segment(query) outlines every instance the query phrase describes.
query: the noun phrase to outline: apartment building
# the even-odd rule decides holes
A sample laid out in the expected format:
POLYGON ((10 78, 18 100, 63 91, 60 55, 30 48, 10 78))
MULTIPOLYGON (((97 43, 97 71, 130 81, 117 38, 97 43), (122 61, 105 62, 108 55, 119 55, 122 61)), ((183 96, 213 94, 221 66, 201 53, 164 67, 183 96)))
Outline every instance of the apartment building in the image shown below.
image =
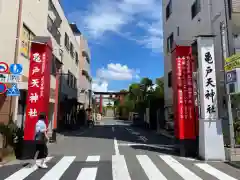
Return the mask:
MULTIPOLYGON (((59 106, 59 112, 68 114, 68 120, 76 107, 68 106, 73 104, 76 105, 78 101, 78 84, 80 68, 79 67, 79 58, 81 53, 79 44, 72 30, 61 6, 59 0, 50 0, 46 1, 32 0, 22 0, 22 7, 21 20, 19 26, 20 31, 19 44, 19 49, 17 55, 17 62, 23 64, 23 75, 22 80, 23 82, 18 85, 22 96, 15 98, 11 98, 9 97, 2 99, 2 106, 0 106, 0 122, 8 122, 10 111, 13 111, 13 120, 15 120, 20 127, 22 125, 25 118, 25 108, 28 84, 29 58, 31 44, 31 40, 36 36, 50 36, 53 44, 53 56, 51 68, 51 78, 50 97, 49 101, 50 105, 49 120, 51 128, 53 125, 53 119, 58 118, 54 113, 54 109, 55 101, 58 100, 59 106), (59 88, 59 95, 55 94, 57 85, 59 88), (57 84, 56 78, 59 78, 59 84, 57 84), (10 100, 15 102, 10 104, 10 100), (59 69, 59 77, 57 72, 59 69)), ((14 58, 15 46, 18 22, 18 1, 10 0, 5 1, 1 1, 0 20, 1 27, 0 44, 1 48, 0 53, 1 60, 10 64, 14 62, 14 58)), ((59 117, 65 117, 65 114, 60 114, 59 117)))
POLYGON ((92 88, 91 87, 92 81, 90 69, 91 56, 89 46, 88 48, 88 43, 84 36, 77 28, 76 24, 72 23, 70 25, 73 31, 78 42, 80 47, 79 52, 80 50, 79 61, 79 70, 78 89, 79 89, 78 96, 78 102, 79 102, 83 105, 85 109, 89 107, 91 107, 92 91, 91 93, 92 88))
MULTIPOLYGON (((194 48, 193 42, 196 40, 196 36, 201 35, 214 35, 216 68, 217 82, 219 114, 222 117, 226 116, 226 102, 224 97, 223 99, 224 91, 224 75, 223 71, 224 61, 223 55, 229 56, 239 50, 239 45, 240 23, 239 19, 240 5, 240 0, 183 0, 179 1, 171 0, 163 0, 162 9, 164 40, 164 81, 165 95, 164 93, 165 101, 165 114, 166 120, 171 121, 173 118, 173 100, 172 77, 172 71, 171 50, 174 48, 175 44, 180 45, 190 45, 194 48), (223 29, 223 23, 227 28, 223 29)), ((197 56, 194 60, 197 62, 197 56)))

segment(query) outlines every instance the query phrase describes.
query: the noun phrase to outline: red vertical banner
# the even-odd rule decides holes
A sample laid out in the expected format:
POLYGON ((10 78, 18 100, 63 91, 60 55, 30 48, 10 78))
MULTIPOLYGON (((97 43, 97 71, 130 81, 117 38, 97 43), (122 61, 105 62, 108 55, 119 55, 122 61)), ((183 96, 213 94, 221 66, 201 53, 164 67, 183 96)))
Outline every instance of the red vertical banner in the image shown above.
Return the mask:
MULTIPOLYGON (((26 117, 24 131, 24 140, 33 140, 34 138, 35 130, 35 126, 38 119, 38 115, 41 113, 45 113, 48 117, 49 108, 50 86, 50 70, 52 55, 52 50, 50 46, 46 44, 34 43, 32 43, 31 47, 30 64, 29 68, 28 87, 27 104, 26 113, 26 117)), ((48 122, 45 123, 48 124, 48 122)))
POLYGON ((101 99, 103 99, 102 95, 100 95, 99 106, 99 112, 101 115, 102 111, 102 106, 103 100, 101 99))
POLYGON ((187 56, 186 59, 186 63, 187 85, 188 90, 187 91, 187 105, 189 117, 188 116, 190 124, 195 127, 195 129, 192 130, 194 131, 189 131, 189 135, 188 136, 192 137, 193 135, 191 134, 195 134, 196 135, 196 122, 194 110, 195 106, 194 102, 193 85, 193 61, 191 57, 192 56, 187 56))
POLYGON ((180 140, 189 139, 196 139, 196 123, 194 107, 193 84, 192 74, 193 72, 191 54, 191 47, 187 46, 176 46, 173 52, 172 57, 172 62, 173 82, 173 90, 174 114, 175 134, 176 138, 180 140))
POLYGON ((175 89, 177 93, 175 93, 175 96, 177 96, 175 104, 175 108, 176 108, 175 112, 175 116, 177 119, 177 121, 175 121, 175 129, 177 133, 176 134, 178 138, 181 138, 183 136, 182 131, 179 131, 179 127, 183 127, 184 119, 184 102, 183 85, 183 63, 181 58, 179 57, 177 57, 176 60, 176 76, 175 76, 177 80, 175 89))

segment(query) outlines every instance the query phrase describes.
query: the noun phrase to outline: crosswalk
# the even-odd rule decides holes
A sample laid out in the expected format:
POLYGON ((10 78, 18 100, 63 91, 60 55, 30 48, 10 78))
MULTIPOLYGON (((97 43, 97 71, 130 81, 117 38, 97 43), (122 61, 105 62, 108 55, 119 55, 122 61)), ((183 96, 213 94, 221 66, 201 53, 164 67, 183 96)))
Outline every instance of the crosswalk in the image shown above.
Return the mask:
MULTIPOLYGON (((180 159, 170 155, 157 155, 153 156, 143 155, 136 155, 129 158, 123 155, 114 155, 110 158, 111 167, 107 166, 104 168, 111 168, 112 175, 110 176, 105 176, 104 180, 108 180, 111 176, 110 180, 181 180, 215 180, 239 180, 236 178, 240 178, 240 171, 236 170, 237 173, 229 176, 227 168, 225 172, 207 163, 199 161, 189 161, 190 165, 184 164, 180 159), (134 173, 137 173, 141 179, 137 178, 134 173), (132 161, 128 159, 136 159, 132 161)), ((29 167, 22 167, 13 172, 6 177, 2 176, 6 180, 22 180, 27 179, 31 179, 50 180, 58 180, 62 179, 75 180, 103 180, 103 176, 99 177, 100 171, 102 170, 98 164, 102 162, 101 156, 93 155, 95 156, 88 156, 81 165, 77 163, 78 161, 76 156, 63 156, 54 161, 54 157, 47 157, 47 163, 51 166, 46 170, 39 169, 36 165, 29 167), (71 169, 74 169, 74 173, 71 169), (68 177, 64 174, 68 174, 68 177)), ((6 174, 8 170, 8 166, 0 167, 0 176, 6 174)), ((104 167, 105 163, 101 166, 104 167)))

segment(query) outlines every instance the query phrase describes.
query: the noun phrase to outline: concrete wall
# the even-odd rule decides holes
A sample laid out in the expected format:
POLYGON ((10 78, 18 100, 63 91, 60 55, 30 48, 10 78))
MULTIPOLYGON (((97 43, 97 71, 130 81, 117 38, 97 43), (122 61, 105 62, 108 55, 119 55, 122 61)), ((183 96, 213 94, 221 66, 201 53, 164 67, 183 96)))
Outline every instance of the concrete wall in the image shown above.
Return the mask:
POLYGON ((78 89, 79 87, 78 98, 79 102, 85 104, 85 107, 88 107, 89 101, 89 94, 88 90, 91 90, 91 83, 87 77, 82 74, 82 70, 86 70, 91 77, 90 65, 91 61, 91 56, 87 41, 84 37, 83 35, 78 35, 80 36, 76 36, 77 39, 79 43, 80 47, 80 53, 81 51, 79 58, 79 67, 80 69, 79 74, 78 89), (82 53, 83 51, 87 52, 90 60, 89 63, 86 58, 82 53))
POLYGON ((79 73, 79 69, 78 65, 75 60, 75 56, 74 59, 70 54, 69 49, 68 51, 64 44, 65 32, 69 36, 69 40, 73 45, 74 49, 74 53, 76 50, 79 55, 81 53, 80 48, 78 43, 69 25, 69 22, 68 22, 63 10, 58 0, 52 0, 53 3, 62 20, 62 22, 59 30, 61 34, 61 48, 63 51, 62 63, 63 63, 62 73, 64 74, 63 78, 62 85, 61 89, 63 93, 69 95, 70 98, 76 97, 77 95, 77 89, 74 89, 68 86, 67 83, 67 75, 64 75, 68 73, 69 70, 78 80, 79 73))
POLYGON ((1 61, 3 61, 9 63, 13 63, 14 57, 15 45, 16 41, 17 25, 18 9, 18 5, 16 2, 16 0, 1 0, 0 3, 0 22, 1 26, 0 41, 1 39, 0 48, 1 61), (7 16, 7 21, 6 19, 7 16))
MULTIPOLYGON (((53 53, 56 58, 63 63, 63 68, 62 73, 67 74, 69 70, 78 80, 79 73, 79 69, 78 62, 77 64, 74 56, 74 59, 64 45, 64 38, 65 32, 68 34, 70 42, 72 42, 75 51, 80 55, 80 47, 70 27, 66 17, 65 18, 64 12, 58 0, 50 0, 55 8, 57 13, 62 21, 58 29, 61 34, 60 44, 58 43, 52 35, 47 29, 48 25, 48 16, 54 17, 54 13, 49 7, 49 1, 41 0, 23 0, 22 11, 22 17, 20 37, 23 32, 23 25, 27 27, 34 35, 39 36, 50 36, 52 40, 53 46, 53 53), (61 55, 60 51, 63 51, 62 57, 61 55)), ((16 37, 17 30, 18 8, 18 1, 12 0, 0 0, 0 21, 1 27, 0 42, 0 56, 2 61, 9 63, 13 63, 14 57, 16 37)), ((28 74, 29 68, 29 56, 23 56, 19 50, 18 64, 19 63, 23 64, 23 82, 19 84, 19 89, 27 89, 28 74)), ((9 115, 9 98, 5 99, 0 100, 0 111, 1 121, 7 122, 9 115)), ((77 88, 73 89, 66 84, 67 80, 67 75, 61 89, 65 94, 69 95, 70 98, 73 97, 77 98, 77 88)), ((54 90, 56 86, 56 80, 54 75, 51 75, 51 91, 52 97, 50 97, 50 102, 54 103, 54 90)), ((18 106, 11 108, 15 110, 14 120, 21 118, 18 113, 18 106)), ((15 103, 18 104, 18 98, 14 98, 15 103)), ((20 38, 19 45, 20 49, 22 43, 20 38)))
MULTIPOLYGON (((225 22, 224 1, 222 0, 214 1, 212 0, 212 6, 208 4, 208 0, 200 0, 201 4, 201 10, 192 20, 191 11, 191 7, 195 0, 190 0, 172 1, 172 13, 166 21, 166 8, 170 0, 163 0, 163 19, 164 41, 164 77, 165 99, 165 105, 172 105, 172 88, 168 88, 168 73, 172 70, 171 57, 171 53, 167 53, 167 39, 172 32, 174 35, 174 41, 179 41, 183 40, 194 41, 198 35, 202 35, 215 34, 215 52, 216 68, 218 88, 219 105, 220 117, 225 115, 222 99, 223 87, 220 83, 221 80, 223 80, 223 73, 221 72, 223 64, 222 63, 223 60, 222 55, 221 45, 220 26, 220 22, 225 22)), ((230 44, 233 47, 233 39, 229 38, 230 44)), ((231 37, 231 27, 228 27, 231 37)))

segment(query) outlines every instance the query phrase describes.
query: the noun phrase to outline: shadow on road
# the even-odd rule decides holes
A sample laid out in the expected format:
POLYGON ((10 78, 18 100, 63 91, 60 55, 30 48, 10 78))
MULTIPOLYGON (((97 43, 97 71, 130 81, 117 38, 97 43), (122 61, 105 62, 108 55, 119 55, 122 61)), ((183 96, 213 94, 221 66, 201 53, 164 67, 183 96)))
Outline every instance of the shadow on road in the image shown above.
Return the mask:
POLYGON ((93 138, 106 139, 110 139, 112 140, 115 136, 121 148, 121 143, 126 144, 130 144, 129 146, 134 149, 150 151, 160 153, 174 155, 178 156, 179 154, 180 153, 175 150, 177 149, 175 145, 174 144, 174 140, 165 136, 161 135, 159 135, 151 131, 143 129, 144 128, 133 127, 131 126, 131 122, 127 121, 121 121, 116 120, 113 122, 119 123, 121 124, 114 125, 108 124, 110 125, 103 124, 105 125, 96 125, 92 128, 87 130, 82 133, 78 131, 68 132, 62 133, 63 135, 71 137, 80 137, 93 138), (139 136, 146 137, 147 141, 144 142, 139 136))

